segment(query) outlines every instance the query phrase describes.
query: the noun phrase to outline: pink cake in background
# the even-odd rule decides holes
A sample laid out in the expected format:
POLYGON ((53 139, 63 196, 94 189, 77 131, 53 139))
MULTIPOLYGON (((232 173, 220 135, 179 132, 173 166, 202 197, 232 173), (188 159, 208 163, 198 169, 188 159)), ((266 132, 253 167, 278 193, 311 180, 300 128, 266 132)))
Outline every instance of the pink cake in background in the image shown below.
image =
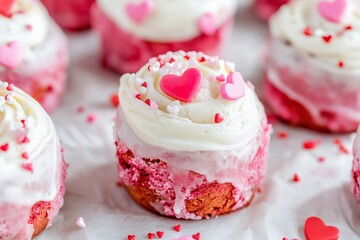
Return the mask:
POLYGON ((136 2, 125 0, 98 0, 93 8, 92 15, 92 20, 94 28, 100 34, 101 42, 101 52, 103 65, 107 67, 123 73, 128 72, 135 72, 145 64, 149 58, 171 51, 183 50, 188 51, 192 50, 199 51, 212 55, 218 55, 221 51, 223 45, 228 37, 232 24, 237 4, 236 0, 219 1, 215 0, 206 1, 178 0, 173 1, 163 0, 156 1, 152 0, 143 0, 136 2))
POLYGON ((50 14, 54 19, 62 28, 73 31, 86 29, 90 27, 90 8, 95 1, 96 0, 60 0, 62 1, 56 0, 41 0, 48 10, 50 14))
POLYGON ((11 85, 5 82, 0 82, 0 166, 0 239, 6 240, 10 239, 23 240, 27 240, 36 236, 52 223, 63 203, 63 197, 65 192, 64 181, 66 174, 66 164, 64 161, 61 146, 51 119, 37 102, 22 91, 11 85))
POLYGON ((273 14, 277 11, 278 11, 281 6, 289 2, 289 0, 256 0, 255 3, 255 8, 257 13, 260 18, 266 21, 268 21, 273 14))
POLYGON ((55 23, 51 20, 42 4, 38 1, 26 0, 15 0, 9 7, 8 11, 0 10, 0 79, 9 83, 15 84, 36 99, 47 111, 51 111, 57 106, 66 86, 68 58, 67 41, 66 37, 55 23))
POLYGON ((306 1, 294 1, 282 7, 270 21, 270 28, 271 36, 266 66, 265 89, 266 98, 274 113, 286 122, 325 132, 348 132, 355 131, 360 120, 360 76, 359 65, 360 59, 359 55, 360 43, 358 39, 360 28, 360 6, 359 1, 351 0, 338 0, 330 3, 324 0, 310 0, 306 1), (337 11, 330 10, 337 4, 337 11))
POLYGON ((119 175, 120 182, 136 202, 148 210, 162 215, 184 219, 199 219, 213 217, 240 209, 249 205, 255 193, 260 187, 265 173, 271 127, 268 125, 264 110, 251 85, 244 82, 240 73, 236 72, 233 64, 215 57, 210 57, 201 53, 180 51, 168 53, 152 59, 135 74, 126 74, 121 77, 120 82, 119 96, 121 104, 118 108, 114 133, 117 150, 119 175))

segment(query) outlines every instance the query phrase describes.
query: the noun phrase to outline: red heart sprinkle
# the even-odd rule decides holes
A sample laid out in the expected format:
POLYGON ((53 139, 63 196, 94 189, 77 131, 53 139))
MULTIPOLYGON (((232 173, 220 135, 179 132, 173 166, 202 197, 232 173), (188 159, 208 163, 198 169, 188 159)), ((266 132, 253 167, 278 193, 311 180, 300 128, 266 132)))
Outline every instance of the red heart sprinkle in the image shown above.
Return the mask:
POLYGON ((195 233, 197 234, 193 234, 192 236, 195 240, 199 240, 200 238, 200 233, 195 233))
POLYGON ((344 30, 348 30, 346 31, 351 30, 353 29, 352 25, 348 25, 344 27, 344 30))
POLYGON ((325 41, 323 42, 330 43, 333 37, 332 35, 326 35, 321 38, 325 41))
POLYGON ((159 238, 161 239, 164 235, 164 232, 162 231, 157 231, 156 234, 158 237, 159 238))
POLYGON ((136 236, 134 235, 128 235, 128 240, 136 240, 136 236))
POLYGON ((7 142, 6 144, 4 144, 0 146, 0 150, 4 151, 5 153, 8 149, 9 145, 7 142))
POLYGON ((23 159, 28 159, 29 157, 29 156, 27 152, 23 152, 22 155, 21 155, 23 159))
POLYGON ((167 95, 177 100, 184 102, 189 102, 193 101, 199 91, 201 87, 202 81, 202 73, 198 69, 194 68, 190 68, 185 71, 182 76, 178 76, 173 74, 170 74, 163 76, 160 82, 160 87, 163 92, 167 95))
POLYGON ((11 15, 11 11, 13 6, 15 2, 15 0, 0 0, 0 14, 5 15, 3 16, 10 17, 11 15))
POLYGON ((174 225, 173 229, 178 232, 182 231, 181 230, 181 225, 180 224, 175 226, 174 225))
POLYGON ((305 233, 306 240, 338 240, 340 233, 339 229, 333 226, 326 226, 322 220, 320 218, 312 216, 307 219, 305 223, 304 233, 305 233))
POLYGON ((214 118, 214 122, 217 123, 221 123, 224 119, 224 118, 220 113, 216 113, 214 118))
POLYGON ((148 239, 152 239, 155 238, 155 234, 153 233, 148 233, 147 237, 148 235, 148 239))
POLYGON ((304 35, 308 36, 312 36, 312 29, 310 27, 306 27, 304 30, 304 35))
POLYGON ((300 178, 298 174, 294 174, 293 179, 292 178, 293 182, 300 182, 300 178))

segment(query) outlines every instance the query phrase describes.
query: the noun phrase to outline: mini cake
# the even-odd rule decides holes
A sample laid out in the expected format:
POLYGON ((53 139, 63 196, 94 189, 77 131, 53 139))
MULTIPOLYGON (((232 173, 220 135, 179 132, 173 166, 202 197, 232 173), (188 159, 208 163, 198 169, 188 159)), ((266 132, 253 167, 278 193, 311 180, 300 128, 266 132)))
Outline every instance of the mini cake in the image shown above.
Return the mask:
POLYGON ((358 203, 360 204, 360 126, 358 129, 356 138, 354 142, 353 149, 353 157, 354 155, 352 170, 352 191, 358 203))
POLYGON ((64 180, 66 173, 66 165, 64 161, 61 147, 55 129, 51 120, 47 114, 39 104, 32 98, 22 91, 12 85, 4 82, 0 82, 0 194, 0 238, 5 240, 10 239, 22 240, 29 239, 36 236, 48 226, 50 226, 63 203, 63 196, 65 191, 64 180))
POLYGON ((180 51, 174 53, 170 52, 152 59, 135 74, 126 74, 121 77, 119 92, 120 105, 117 111, 117 119, 114 133, 117 150, 119 177, 120 182, 135 201, 146 209, 162 215, 184 219, 199 219, 213 217, 234 211, 249 205, 254 193, 259 189, 265 172, 270 130, 264 110, 251 85, 244 82, 240 73, 235 71, 233 64, 215 57, 209 57, 201 53, 180 51))
POLYGON ((60 26, 66 29, 74 31, 77 30, 81 30, 86 29, 90 27, 90 8, 95 1, 96 0, 68 0, 64 1, 54 0, 42 0, 43 3, 47 8, 50 14, 60 26))
POLYGON ((289 2, 289 0, 256 0, 255 2, 255 6, 258 16, 262 19, 266 21, 268 21, 273 14, 277 11, 278 11, 281 6, 289 2))
POLYGON ((141 0, 137 1, 127 0, 97 0, 92 12, 92 20, 94 28, 100 33, 102 53, 102 61, 105 66, 116 70, 122 73, 129 72, 135 72, 145 64, 151 57, 171 51, 183 50, 188 51, 201 51, 211 55, 217 55, 222 47, 232 25, 233 19, 237 5, 237 0, 228 0, 224 1, 214 0, 176 0, 172 1, 166 0, 141 0))
POLYGON ((36 99, 47 111, 53 110, 58 103, 60 98, 64 91, 67 75, 68 52, 67 51, 67 40, 65 36, 56 24, 49 17, 45 9, 40 2, 31 0, 0 0, 0 79, 9 83, 13 83, 36 99))
POLYGON ((319 0, 298 0, 283 6, 270 21, 271 37, 266 67, 265 92, 268 102, 275 114, 285 121, 295 125, 299 125, 321 131, 332 132, 348 132, 355 131, 360 120, 360 72, 360 57, 359 53, 360 45, 360 0, 337 0, 333 1, 319 0))

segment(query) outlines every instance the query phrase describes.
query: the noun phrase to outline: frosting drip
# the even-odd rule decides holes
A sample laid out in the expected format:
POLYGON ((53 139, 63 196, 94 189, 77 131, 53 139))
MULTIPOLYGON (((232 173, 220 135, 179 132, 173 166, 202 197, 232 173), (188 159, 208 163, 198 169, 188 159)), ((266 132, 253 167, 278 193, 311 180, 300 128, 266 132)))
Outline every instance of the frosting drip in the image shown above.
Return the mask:
POLYGON ((212 58, 199 53, 192 52, 186 53, 181 51, 174 53, 170 52, 157 58, 151 59, 148 64, 135 74, 126 74, 121 77, 120 81, 119 96, 121 104, 121 110, 127 123, 139 139, 148 144, 166 149, 178 151, 218 151, 229 150, 242 147, 259 131, 263 117, 263 113, 259 107, 259 101, 253 89, 244 83, 244 96, 236 100, 228 100, 223 97, 221 91, 222 80, 235 71, 233 64, 217 58, 212 58), (160 84, 164 76, 170 74, 181 76, 184 72, 191 68, 197 69, 201 72, 202 82, 199 91, 191 102, 181 102, 165 94, 162 90, 160 84), (221 121, 217 121, 216 116, 221 116, 221 121))
POLYGON ((224 23, 234 15, 237 7, 237 0, 231 0, 222 1, 216 0, 177 0, 173 1, 165 0, 144 0, 140 1, 118 0, 100 0, 96 2, 102 10, 120 27, 126 31, 135 35, 145 40, 158 42, 181 41, 186 41, 198 36, 201 34, 201 27, 199 27, 199 22, 203 16, 209 15, 213 17, 207 20, 205 25, 217 28, 224 23), (131 4, 133 10, 125 11, 131 4), (139 19, 138 15, 142 16, 147 15, 144 19, 139 19), (140 6, 143 4, 148 4, 148 8, 146 5, 140 6), (132 19, 131 14, 135 16, 132 19))
POLYGON ((335 70, 340 61, 344 64, 343 68, 347 70, 349 74, 356 72, 360 65, 360 0, 336 0, 345 2, 345 7, 338 21, 333 21, 327 17, 327 12, 319 10, 319 4, 327 0, 300 0, 293 1, 281 8, 278 13, 274 15, 270 22, 270 27, 272 36, 283 40, 295 47, 297 49, 305 52, 319 61, 324 65, 332 65, 335 70))
POLYGON ((61 155, 59 149, 59 142, 53 125, 49 117, 38 103, 22 91, 6 83, 0 82, 0 190, 0 203, 8 203, 26 205, 31 205, 41 200, 48 201, 53 200, 59 190, 59 178, 57 170, 60 166, 61 155))

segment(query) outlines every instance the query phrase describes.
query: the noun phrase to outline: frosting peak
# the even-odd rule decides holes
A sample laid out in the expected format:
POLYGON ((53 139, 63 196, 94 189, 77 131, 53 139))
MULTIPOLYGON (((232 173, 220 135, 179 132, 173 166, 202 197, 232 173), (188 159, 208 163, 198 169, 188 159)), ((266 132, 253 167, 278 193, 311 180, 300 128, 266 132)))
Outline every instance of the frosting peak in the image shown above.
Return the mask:
POLYGON ((55 130, 49 117, 39 104, 25 93, 11 85, 0 81, 0 189, 0 203, 12 203, 33 204, 38 201, 43 200, 52 200, 55 196, 59 188, 55 180, 60 161, 55 160, 60 158, 58 150, 59 144, 55 130))
POLYGON ((170 52, 150 60, 148 64, 135 74, 126 74, 121 77, 120 82, 119 96, 121 104, 119 115, 124 117, 128 124, 138 137, 145 143, 167 149, 187 151, 216 150, 228 150, 244 145, 249 137, 256 133, 260 126, 263 115, 263 109, 252 88, 245 84, 240 74, 236 72, 233 64, 217 58, 207 56, 201 53, 179 51, 174 53, 170 52), (185 93, 186 97, 182 98, 185 93))

